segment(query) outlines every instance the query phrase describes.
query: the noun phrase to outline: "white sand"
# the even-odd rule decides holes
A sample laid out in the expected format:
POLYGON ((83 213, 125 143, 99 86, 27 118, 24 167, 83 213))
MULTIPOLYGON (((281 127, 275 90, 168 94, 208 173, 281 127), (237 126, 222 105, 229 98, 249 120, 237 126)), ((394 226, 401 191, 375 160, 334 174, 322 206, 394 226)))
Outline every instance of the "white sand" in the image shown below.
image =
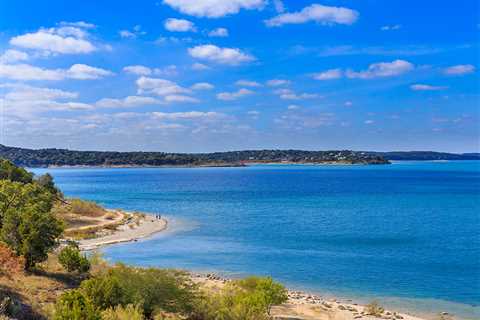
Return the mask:
POLYGON ((118 243, 134 241, 150 236, 167 228, 167 220, 163 219, 157 219, 148 215, 140 220, 138 225, 133 222, 119 226, 117 230, 111 234, 93 239, 78 240, 79 248, 84 251, 92 250, 103 246, 118 243))

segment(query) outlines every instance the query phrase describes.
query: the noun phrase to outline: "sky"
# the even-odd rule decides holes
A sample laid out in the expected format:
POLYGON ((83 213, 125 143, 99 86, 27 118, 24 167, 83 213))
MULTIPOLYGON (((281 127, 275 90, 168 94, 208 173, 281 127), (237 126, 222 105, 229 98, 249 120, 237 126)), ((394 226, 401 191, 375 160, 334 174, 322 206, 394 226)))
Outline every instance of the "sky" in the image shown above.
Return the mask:
POLYGON ((479 56, 480 25, 478 0, 441 1, 379 0, 197 0, 85 1, 0 0, 0 144, 32 148, 65 148, 81 150, 200 152, 252 149, 291 149, 322 150, 343 149, 381 151, 404 150, 427 150, 457 152, 480 152, 479 56))

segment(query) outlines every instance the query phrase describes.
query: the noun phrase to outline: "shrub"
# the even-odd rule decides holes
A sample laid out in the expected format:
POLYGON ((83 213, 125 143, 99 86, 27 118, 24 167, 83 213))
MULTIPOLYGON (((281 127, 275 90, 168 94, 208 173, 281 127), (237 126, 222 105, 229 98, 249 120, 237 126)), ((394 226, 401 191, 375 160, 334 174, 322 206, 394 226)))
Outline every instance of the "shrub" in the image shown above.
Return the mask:
POLYGON ((125 307, 129 304, 140 306, 145 317, 151 317, 155 310, 163 310, 167 312, 189 314, 193 311, 193 303, 197 295, 196 287, 191 281, 187 274, 179 271, 171 270, 148 268, 148 269, 128 267, 123 265, 117 265, 91 279, 82 282, 81 289, 84 293, 95 306, 101 309, 106 309, 121 305, 125 307))
POLYGON ((206 294, 205 298, 197 300, 196 310, 197 316, 201 319, 243 320, 257 320, 270 319, 269 313, 272 305, 284 303, 287 299, 287 294, 286 290, 282 285, 275 282, 270 278, 250 277, 243 280, 234 281, 226 286, 220 293, 206 294))
POLYGON ((385 310, 384 309, 377 301, 372 301, 372 302, 366 305, 365 308, 364 312, 369 315, 375 316, 376 317, 380 317, 385 310))
POLYGON ((110 308, 102 312, 102 320, 143 320, 144 318, 140 307, 129 304, 125 307, 119 305, 113 308, 110 308))
POLYGON ((67 292, 61 295, 55 306, 54 320, 100 320, 101 318, 100 312, 96 309, 93 305, 79 290, 75 289, 67 292))
POLYGON ((0 276, 8 275, 7 276, 22 272, 25 262, 23 257, 19 257, 6 245, 0 242, 0 276))
POLYGON ((58 259, 61 265, 69 272, 77 271, 80 273, 87 273, 90 269, 90 263, 86 256, 81 254, 78 247, 75 243, 71 243, 61 250, 59 254, 58 259))

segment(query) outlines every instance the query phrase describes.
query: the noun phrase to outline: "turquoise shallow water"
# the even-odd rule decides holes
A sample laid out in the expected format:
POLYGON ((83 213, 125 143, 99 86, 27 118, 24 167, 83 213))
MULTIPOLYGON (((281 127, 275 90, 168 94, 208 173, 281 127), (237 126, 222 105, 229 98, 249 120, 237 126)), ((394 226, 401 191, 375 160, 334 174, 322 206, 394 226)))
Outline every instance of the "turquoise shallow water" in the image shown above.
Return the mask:
POLYGON ((480 318, 480 161, 458 162, 401 162, 386 166, 311 166, 277 165, 234 168, 40 169, 34 169, 36 173, 51 172, 66 195, 94 200, 108 207, 162 213, 168 216, 171 222, 169 231, 144 241, 107 247, 103 250, 108 258, 133 264, 183 268, 201 271, 217 271, 232 276, 251 274, 270 275, 292 287, 366 300, 380 298, 386 303, 400 308, 415 309, 421 312, 451 311, 465 318, 480 318))

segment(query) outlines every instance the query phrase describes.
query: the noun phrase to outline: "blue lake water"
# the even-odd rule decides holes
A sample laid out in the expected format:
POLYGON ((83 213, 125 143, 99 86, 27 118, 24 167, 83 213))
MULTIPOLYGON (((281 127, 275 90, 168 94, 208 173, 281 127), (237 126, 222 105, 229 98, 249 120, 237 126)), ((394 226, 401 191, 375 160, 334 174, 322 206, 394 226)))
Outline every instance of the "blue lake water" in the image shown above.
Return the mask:
POLYGON ((108 259, 139 265, 182 268, 200 271, 216 271, 233 277, 251 274, 270 275, 291 287, 344 297, 368 300, 378 298, 388 305, 424 312, 450 311, 469 319, 480 318, 480 161, 453 162, 400 162, 385 166, 318 166, 274 165, 239 168, 157 168, 111 169, 34 169, 36 173, 50 172, 66 195, 93 200, 108 207, 164 214, 171 220, 169 231, 139 242, 116 245, 102 249, 108 259))

